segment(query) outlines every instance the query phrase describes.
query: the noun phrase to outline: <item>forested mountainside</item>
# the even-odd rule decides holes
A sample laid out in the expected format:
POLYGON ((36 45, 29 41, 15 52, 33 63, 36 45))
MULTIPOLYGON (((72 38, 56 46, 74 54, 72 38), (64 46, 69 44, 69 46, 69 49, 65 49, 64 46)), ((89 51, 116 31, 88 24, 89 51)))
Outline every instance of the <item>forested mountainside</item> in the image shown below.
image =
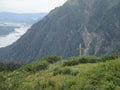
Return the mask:
POLYGON ((81 43, 83 48, 84 48, 84 54, 95 55, 101 55, 111 53, 116 53, 120 52, 120 11, 119 13, 120 7, 120 0, 68 0, 64 5, 53 10, 42 20, 32 26, 28 32, 24 35, 16 42, 10 46, 5 48, 0 49, 0 60, 8 61, 25 62, 31 62, 46 55, 58 55, 64 58, 71 56, 77 56, 79 55, 79 51, 75 50, 79 47, 80 42, 81 43))

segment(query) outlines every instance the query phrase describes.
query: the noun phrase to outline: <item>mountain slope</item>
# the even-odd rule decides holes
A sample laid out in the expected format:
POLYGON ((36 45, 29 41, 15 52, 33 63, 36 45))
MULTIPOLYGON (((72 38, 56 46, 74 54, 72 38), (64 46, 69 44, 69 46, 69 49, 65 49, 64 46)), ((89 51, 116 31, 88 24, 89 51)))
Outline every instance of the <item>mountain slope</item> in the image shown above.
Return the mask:
POLYGON ((107 53, 120 52, 119 47, 120 40, 119 36, 120 32, 119 27, 120 24, 119 19, 120 13, 118 12, 120 8, 120 1, 118 0, 68 0, 64 5, 50 12, 44 19, 37 23, 32 26, 30 30, 21 38, 15 43, 12 45, 6 48, 1 49, 0 52, 0 59, 6 61, 13 61, 20 62, 18 61, 31 62, 39 58, 46 55, 52 55, 52 54, 61 56, 64 58, 71 56, 77 56, 79 55, 79 51, 75 50, 79 47, 80 42, 81 43, 84 49, 84 54, 98 55, 102 55, 107 53))

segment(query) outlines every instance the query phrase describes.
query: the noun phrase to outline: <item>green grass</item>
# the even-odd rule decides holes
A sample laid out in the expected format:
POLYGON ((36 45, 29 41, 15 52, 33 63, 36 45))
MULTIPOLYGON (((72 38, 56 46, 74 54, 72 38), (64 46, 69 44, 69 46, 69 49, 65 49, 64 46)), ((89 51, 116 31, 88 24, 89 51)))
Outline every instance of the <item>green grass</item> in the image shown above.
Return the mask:
MULTIPOLYGON (((52 59, 51 61, 49 58, 50 62, 47 62, 47 60, 39 60, 31 64, 24 66, 21 68, 12 72, 0 72, 0 82, 1 80, 0 86, 0 90, 120 90, 120 59, 119 57, 115 58, 114 59, 112 55, 112 59, 109 57, 111 57, 109 54, 107 58, 107 56, 101 57, 94 57, 96 58, 100 58, 96 60, 100 60, 97 62, 97 61, 93 63, 93 62, 90 63, 91 58, 95 58, 87 56, 87 59, 84 60, 90 61, 85 63, 80 63, 73 65, 64 65, 65 62, 71 62, 71 59, 67 59, 69 60, 67 61, 60 60, 59 59, 55 57, 57 60, 52 60, 56 62, 52 63, 51 64, 52 59)), ((74 56, 74 60, 76 60, 75 58, 74 56)), ((86 56, 83 57, 86 58, 86 56)))

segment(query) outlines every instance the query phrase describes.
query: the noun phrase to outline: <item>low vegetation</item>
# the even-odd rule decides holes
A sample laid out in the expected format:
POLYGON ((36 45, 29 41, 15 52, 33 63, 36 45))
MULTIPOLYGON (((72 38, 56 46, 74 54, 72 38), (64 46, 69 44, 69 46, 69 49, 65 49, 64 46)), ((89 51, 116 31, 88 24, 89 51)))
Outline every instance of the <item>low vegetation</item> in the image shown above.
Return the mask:
POLYGON ((0 62, 0 72, 4 71, 9 72, 10 71, 14 71, 14 70, 19 68, 25 65, 26 64, 20 63, 16 63, 12 62, 6 63, 0 62))
POLYGON ((0 90, 120 90, 120 58, 118 54, 113 54, 115 55, 107 55, 100 57, 91 56, 73 57, 67 59, 69 60, 62 60, 60 57, 56 56, 47 56, 37 61, 27 65, 20 67, 22 68, 17 68, 11 71, 12 70, 1 70, 0 73, 0 90))
POLYGON ((75 57, 71 57, 67 60, 64 62, 63 61, 63 66, 72 66, 80 64, 91 63, 105 62, 110 60, 114 60, 119 58, 120 55, 118 54, 114 54, 110 55, 106 55, 101 57, 91 56, 87 56, 75 57))
POLYGON ((61 57, 55 56, 51 55, 53 56, 46 56, 42 58, 43 61, 47 61, 48 63, 52 63, 52 64, 57 62, 61 60, 61 57))

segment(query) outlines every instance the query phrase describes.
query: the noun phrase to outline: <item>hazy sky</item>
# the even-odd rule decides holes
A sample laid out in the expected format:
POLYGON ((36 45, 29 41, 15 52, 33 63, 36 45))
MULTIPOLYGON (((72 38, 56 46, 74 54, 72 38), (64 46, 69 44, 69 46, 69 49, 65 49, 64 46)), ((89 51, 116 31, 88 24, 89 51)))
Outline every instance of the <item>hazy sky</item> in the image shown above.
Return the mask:
POLYGON ((0 12, 5 11, 13 12, 24 13, 31 12, 29 13, 42 12, 49 12, 50 10, 55 8, 56 7, 60 6, 68 0, 0 0, 0 12))

